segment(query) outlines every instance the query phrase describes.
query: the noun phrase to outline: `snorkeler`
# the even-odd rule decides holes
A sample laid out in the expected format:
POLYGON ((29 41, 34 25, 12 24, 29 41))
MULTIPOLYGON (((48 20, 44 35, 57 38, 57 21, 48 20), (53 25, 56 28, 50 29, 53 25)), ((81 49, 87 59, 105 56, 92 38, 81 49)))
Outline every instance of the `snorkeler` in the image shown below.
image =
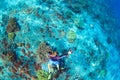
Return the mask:
POLYGON ((51 53, 53 52, 49 53, 50 60, 49 58, 48 66, 49 74, 51 71, 52 73, 51 68, 55 66, 57 67, 57 70, 59 70, 59 60, 63 58, 64 57, 65 57, 73 52, 71 51, 73 50, 70 50, 67 52, 68 53, 61 56, 60 55, 59 57, 57 52, 55 52, 51 53))

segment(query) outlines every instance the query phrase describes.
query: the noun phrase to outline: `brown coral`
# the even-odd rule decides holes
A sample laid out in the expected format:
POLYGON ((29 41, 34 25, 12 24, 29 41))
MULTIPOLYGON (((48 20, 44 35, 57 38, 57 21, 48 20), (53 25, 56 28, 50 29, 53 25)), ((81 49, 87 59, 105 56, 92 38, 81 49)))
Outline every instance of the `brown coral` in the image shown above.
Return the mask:
POLYGON ((8 33, 11 32, 15 32, 20 30, 19 26, 15 18, 10 18, 8 22, 8 24, 6 30, 8 33))
POLYGON ((7 51, 9 52, 5 52, 3 55, 4 57, 7 61, 11 61, 11 62, 15 61, 16 57, 15 53, 11 51, 7 51))
POLYGON ((26 49, 30 48, 30 44, 28 42, 25 47, 26 47, 26 49))
POLYGON ((42 42, 39 47, 37 51, 38 54, 41 61, 41 62, 45 62, 48 61, 49 58, 48 55, 49 52, 52 52, 52 50, 50 46, 49 46, 44 42, 42 42))

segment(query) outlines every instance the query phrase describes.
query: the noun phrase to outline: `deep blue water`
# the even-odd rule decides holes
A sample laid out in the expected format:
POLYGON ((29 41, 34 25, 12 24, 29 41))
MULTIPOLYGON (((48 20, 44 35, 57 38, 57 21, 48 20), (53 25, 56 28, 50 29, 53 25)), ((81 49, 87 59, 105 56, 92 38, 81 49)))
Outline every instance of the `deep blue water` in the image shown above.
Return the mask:
MULTIPOLYGON (((112 9, 111 10, 115 13, 113 15, 114 15, 117 21, 118 24, 120 22, 120 0, 113 0, 111 2, 112 9)), ((120 25, 120 24, 119 24, 120 25)), ((120 26, 119 27, 120 27, 120 26)))
MULTIPOLYGON (((117 46, 119 53, 120 51, 120 41, 119 43, 120 35, 120 0, 111 0, 109 1, 108 2, 111 7, 110 10, 111 11, 113 16, 114 16, 115 20, 115 24, 117 25, 113 25, 113 27, 112 28, 116 30, 114 31, 109 33, 112 33, 112 36, 115 41, 115 43, 117 46)), ((112 26, 112 23, 111 24, 112 26)))
POLYGON ((119 43, 120 35, 120 0, 112 0, 112 4, 111 5, 113 9, 114 13, 113 15, 115 16, 116 20, 117 27, 118 31, 116 34, 117 34, 116 39, 117 39, 116 43, 117 42, 116 44, 118 45, 118 49, 120 49, 120 41, 119 43))

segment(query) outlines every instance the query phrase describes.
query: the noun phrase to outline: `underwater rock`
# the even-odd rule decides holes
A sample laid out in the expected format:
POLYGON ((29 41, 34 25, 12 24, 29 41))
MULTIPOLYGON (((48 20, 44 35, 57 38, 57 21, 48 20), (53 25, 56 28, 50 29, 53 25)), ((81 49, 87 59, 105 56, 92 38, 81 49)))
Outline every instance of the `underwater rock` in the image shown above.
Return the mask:
POLYGON ((74 42, 76 38, 77 37, 75 32, 71 30, 67 33, 67 38, 70 43, 74 42))
POLYGON ((7 28, 6 29, 7 33, 19 31, 20 29, 19 24, 18 24, 16 19, 14 18, 10 18, 8 22, 7 28))
POLYGON ((76 25, 78 29, 84 29, 85 28, 83 20, 78 19, 80 18, 76 18, 73 20, 75 25, 76 25))
POLYGON ((102 78, 103 77, 107 74, 107 70, 106 69, 102 69, 99 74, 102 78))
POLYGON ((26 47, 26 49, 30 48, 30 44, 28 42, 25 47, 26 47))
POLYGON ((88 75, 89 78, 90 76, 91 80, 95 80, 96 74, 95 72, 89 72, 88 75))
POLYGON ((25 45, 25 43, 17 43, 17 46, 20 47, 24 47, 25 45))
POLYGON ((94 38, 94 42, 96 46, 100 46, 101 45, 100 41, 96 38, 94 38))
POLYGON ((25 53, 26 52, 24 48, 21 50, 24 55, 25 53))
POLYGON ((110 37, 107 38, 107 43, 110 44, 113 42, 112 38, 110 37))
POLYGON ((30 7, 31 8, 28 8, 24 10, 22 11, 27 14, 31 14, 32 13, 34 9, 30 7))
POLYGON ((70 77, 71 76, 67 74, 65 80, 68 80, 70 77))
POLYGON ((12 51, 13 51, 17 48, 17 44, 16 43, 13 43, 9 44, 9 45, 8 49, 12 51))
POLYGON ((2 17, 2 24, 5 26, 7 23, 9 16, 5 14, 3 14, 2 17))
POLYGON ((71 2, 74 2, 69 4, 71 5, 68 6, 70 10, 71 9, 73 12, 77 13, 80 13, 82 9, 81 10, 81 5, 80 1, 76 0, 71 2))
POLYGON ((63 14, 62 14, 58 12, 56 12, 56 15, 58 19, 63 20, 65 19, 63 14))
POLYGON ((8 61, 11 61, 12 62, 16 60, 16 54, 14 52, 10 51, 6 52, 3 53, 5 54, 3 54, 5 58, 4 59, 8 61))
POLYGON ((6 38, 3 38, 2 41, 3 48, 5 48, 7 50, 9 46, 9 44, 6 38))
POLYGON ((64 14, 66 18, 71 18, 73 15, 72 11, 68 10, 64 13, 64 14))
POLYGON ((41 0, 44 2, 48 4, 54 4, 54 0, 41 0))
POLYGON ((70 9, 75 13, 80 13, 84 10, 88 10, 89 8, 89 3, 88 5, 89 1, 85 0, 68 0, 69 5, 68 6, 69 10, 70 9))
POLYGON ((59 34, 61 38, 65 36, 66 32, 63 30, 58 30, 59 34))
POLYGON ((41 63, 38 63, 34 62, 35 70, 37 71, 41 69, 41 63))

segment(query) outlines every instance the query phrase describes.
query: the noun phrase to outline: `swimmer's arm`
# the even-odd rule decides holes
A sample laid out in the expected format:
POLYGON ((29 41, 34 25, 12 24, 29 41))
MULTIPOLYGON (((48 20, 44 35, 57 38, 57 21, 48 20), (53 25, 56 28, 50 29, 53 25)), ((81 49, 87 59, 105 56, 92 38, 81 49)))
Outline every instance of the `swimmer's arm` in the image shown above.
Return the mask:
POLYGON ((49 57, 55 57, 55 55, 49 55, 49 57))
POLYGON ((65 55, 59 57, 56 59, 61 59, 67 56, 65 55))
POLYGON ((57 59, 61 59, 69 55, 70 54, 72 54, 72 51, 68 51, 68 53, 61 56, 58 56, 57 59))

